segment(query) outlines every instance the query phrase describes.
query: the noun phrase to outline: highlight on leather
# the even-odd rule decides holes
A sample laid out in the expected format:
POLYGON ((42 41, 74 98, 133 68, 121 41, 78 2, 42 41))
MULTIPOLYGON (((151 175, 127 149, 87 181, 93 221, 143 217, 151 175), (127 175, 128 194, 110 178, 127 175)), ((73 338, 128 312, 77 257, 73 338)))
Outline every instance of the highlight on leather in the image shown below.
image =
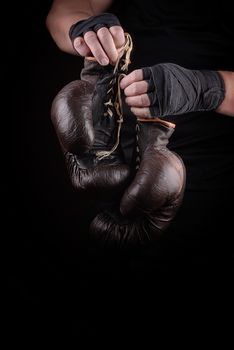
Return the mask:
POLYGON ((51 110, 51 118, 63 152, 66 165, 71 182, 74 188, 81 193, 85 193, 91 197, 95 197, 104 198, 120 196, 124 189, 129 183, 131 175, 131 170, 129 166, 125 161, 119 144, 121 127, 123 120, 123 114, 120 93, 115 93, 119 88, 119 77, 127 71, 129 63, 129 58, 132 47, 130 38, 126 33, 126 43, 123 49, 125 53, 119 57, 115 67, 110 65, 103 67, 93 60, 87 59, 84 60, 84 66, 81 72, 79 80, 72 81, 60 90, 54 99, 51 110))
POLYGON ((65 162, 72 185, 78 193, 83 193, 88 197, 107 204, 100 206, 100 211, 91 222, 89 234, 103 246, 127 247, 136 245, 141 246, 158 240, 173 220, 182 202, 184 193, 186 173, 182 159, 176 153, 169 151, 168 144, 171 136, 176 130, 175 124, 162 120, 158 116, 152 120, 136 119, 126 107, 125 103, 120 90, 120 81, 123 75, 127 74, 133 46, 131 36, 126 32, 126 42, 122 52, 115 66, 102 66, 91 59, 85 59, 83 68, 79 79, 68 84, 58 92, 53 102, 51 110, 51 119, 63 152, 65 162), (125 161, 123 140, 130 144, 134 156, 130 164, 125 161), (134 125, 128 133, 122 135, 126 121, 129 117, 134 118, 134 125))

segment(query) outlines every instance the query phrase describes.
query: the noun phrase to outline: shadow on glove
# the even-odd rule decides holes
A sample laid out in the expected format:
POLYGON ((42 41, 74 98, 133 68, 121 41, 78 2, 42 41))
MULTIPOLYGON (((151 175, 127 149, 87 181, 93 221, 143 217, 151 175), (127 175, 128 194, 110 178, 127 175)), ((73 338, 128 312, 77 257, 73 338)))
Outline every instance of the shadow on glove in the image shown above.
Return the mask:
POLYGON ((137 163, 135 176, 131 183, 126 189, 123 195, 118 208, 109 207, 95 217, 90 226, 90 233, 102 246, 115 247, 144 246, 153 241, 157 241, 170 224, 182 202, 185 188, 186 172, 182 159, 175 153, 170 151, 167 147, 169 139, 174 131, 174 128, 165 122, 153 120, 138 120, 137 125, 137 163))
POLYGON ((64 154, 65 161, 72 184, 78 193, 99 201, 106 201, 105 206, 100 208, 100 212, 92 221, 90 227, 90 234, 93 240, 106 247, 126 247, 138 245, 142 246, 159 239, 173 219, 182 201, 185 181, 185 169, 181 159, 167 148, 168 141, 174 131, 174 125, 157 119, 139 120, 133 124, 130 116, 125 116, 119 86, 120 78, 127 72, 132 48, 130 37, 128 35, 124 52, 115 66, 100 66, 96 61, 86 60, 81 75, 81 79, 70 83, 59 92, 52 103, 51 118, 64 154), (124 128, 124 122, 130 118, 133 128, 124 128), (135 152, 136 156, 132 164, 131 155, 135 152), (128 131, 121 136, 121 131, 128 131))
POLYGON ((122 122, 116 112, 113 99, 116 80, 119 73, 110 65, 106 67, 100 66, 97 62, 89 60, 85 60, 85 64, 81 74, 81 80, 77 80, 68 84, 58 93, 53 102, 51 112, 51 118, 63 151, 67 168, 72 184, 77 191, 84 194, 90 198, 101 199, 105 199, 112 198, 121 194, 130 180, 131 172, 129 165, 125 163, 124 157, 120 148, 117 148, 119 140, 119 133, 122 122))

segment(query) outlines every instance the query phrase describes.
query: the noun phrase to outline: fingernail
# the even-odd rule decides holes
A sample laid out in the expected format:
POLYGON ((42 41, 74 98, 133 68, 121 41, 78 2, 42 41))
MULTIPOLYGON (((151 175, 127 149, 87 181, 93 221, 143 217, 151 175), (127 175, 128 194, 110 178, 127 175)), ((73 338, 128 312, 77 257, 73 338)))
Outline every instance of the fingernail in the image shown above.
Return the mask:
POLYGON ((109 60, 106 58, 102 58, 101 60, 101 64, 104 65, 108 65, 109 64, 109 60))

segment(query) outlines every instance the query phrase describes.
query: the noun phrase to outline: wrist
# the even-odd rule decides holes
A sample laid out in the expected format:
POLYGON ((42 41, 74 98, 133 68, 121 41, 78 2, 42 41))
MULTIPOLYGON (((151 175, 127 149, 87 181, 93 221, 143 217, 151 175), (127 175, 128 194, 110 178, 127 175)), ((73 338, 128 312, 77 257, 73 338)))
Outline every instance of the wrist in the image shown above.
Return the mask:
POLYGON ((200 93, 200 100, 197 106, 197 111, 209 111, 217 109, 223 101, 225 97, 225 90, 224 81, 221 75, 217 71, 209 70, 202 70, 198 71, 193 71, 199 80, 198 86, 198 90, 200 93))
POLYGON ((150 102, 150 107, 149 107, 151 116, 157 116, 165 120, 171 121, 171 116, 186 114, 192 112, 210 111, 217 109, 224 99, 225 91, 224 83, 221 76, 218 72, 209 70, 191 70, 172 63, 164 63, 143 69, 144 79, 148 81, 148 95, 150 102))
POLYGON ((221 104, 220 103, 215 112, 229 116, 234 116, 234 72, 228 71, 218 71, 218 72, 224 83, 225 97, 221 104))

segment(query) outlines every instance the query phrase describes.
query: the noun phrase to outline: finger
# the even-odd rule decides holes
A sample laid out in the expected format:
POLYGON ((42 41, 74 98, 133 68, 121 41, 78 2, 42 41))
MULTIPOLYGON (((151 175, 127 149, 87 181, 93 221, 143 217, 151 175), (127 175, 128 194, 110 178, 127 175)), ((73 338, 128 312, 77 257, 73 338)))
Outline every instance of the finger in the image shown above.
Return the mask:
POLYGON ((124 46, 125 42, 125 35, 123 30, 121 26, 113 26, 109 28, 109 30, 113 38, 115 45, 116 48, 120 48, 124 46))
POLYGON ((150 109, 148 108, 143 108, 131 107, 131 110, 133 114, 137 117, 147 118, 151 118, 150 109))
POLYGON ((84 57, 90 55, 91 52, 89 48, 86 44, 83 38, 79 37, 75 38, 75 39, 73 43, 73 45, 75 49, 78 53, 80 55, 84 57))
POLYGON ((124 77, 121 81, 120 86, 123 90, 124 89, 131 84, 135 82, 143 80, 143 73, 142 69, 137 69, 132 72, 124 77))
POLYGON ((124 92, 126 96, 134 96, 143 94, 147 92, 148 90, 148 82, 144 81, 135 82, 129 85, 129 86, 125 88, 124 92))
POLYGON ((103 27, 97 31, 97 36, 101 45, 103 48, 110 61, 114 63, 117 61, 118 56, 118 52, 117 50, 112 36, 108 29, 109 28, 103 27))
POLYGON ((141 95, 129 97, 126 98, 126 102, 129 106, 134 107, 146 107, 150 106, 150 100, 147 94, 143 94, 141 95))
POLYGON ((89 31, 85 33, 84 38, 86 44, 89 48, 93 55, 101 65, 105 65, 109 64, 109 60, 101 45, 95 32, 91 31, 89 31))

